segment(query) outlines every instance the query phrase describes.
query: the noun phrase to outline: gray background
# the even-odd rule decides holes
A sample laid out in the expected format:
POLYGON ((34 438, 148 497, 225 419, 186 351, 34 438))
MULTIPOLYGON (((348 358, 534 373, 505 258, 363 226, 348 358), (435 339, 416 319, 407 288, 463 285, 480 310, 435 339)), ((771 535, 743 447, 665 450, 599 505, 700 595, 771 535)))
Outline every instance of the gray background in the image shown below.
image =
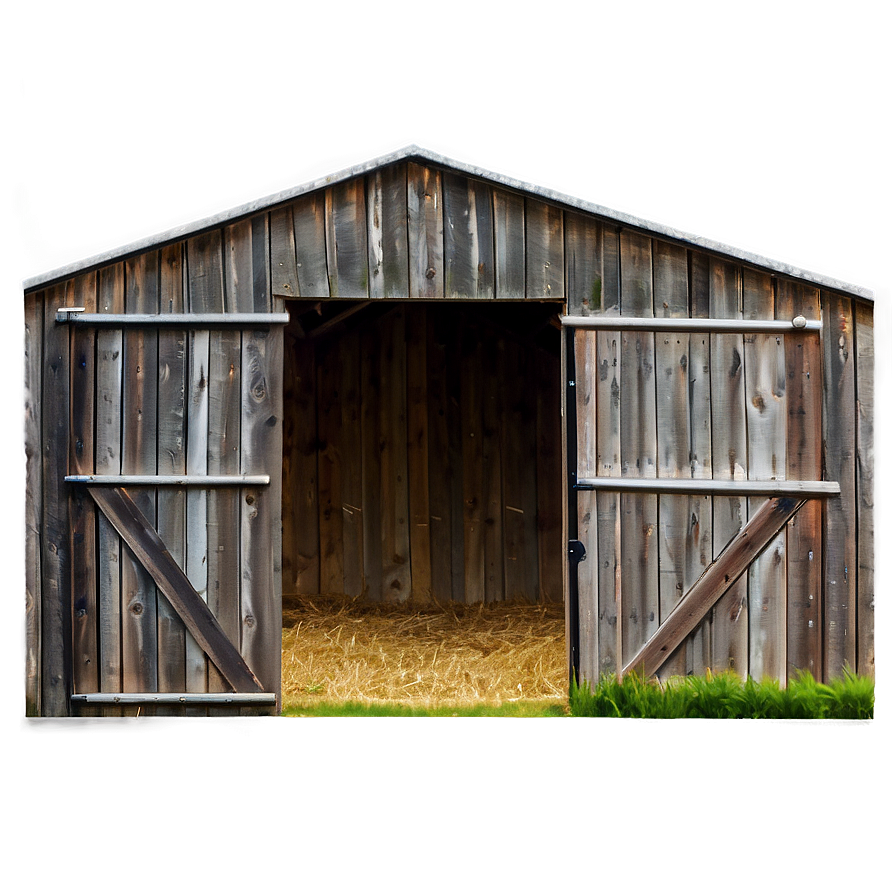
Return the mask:
POLYGON ((3 891, 8 892, 867 892, 892 890, 892 703, 884 686, 883 719, 870 726, 736 726, 497 722, 294 722, 252 728, 134 725, 98 732, 81 724, 21 725, 21 278, 385 152, 411 139, 461 159, 871 287, 878 293, 881 492, 882 672, 892 673, 892 492, 893 98, 893 3, 881 3, 98 3, 6 3, 3 11, 3 624, 3 891))

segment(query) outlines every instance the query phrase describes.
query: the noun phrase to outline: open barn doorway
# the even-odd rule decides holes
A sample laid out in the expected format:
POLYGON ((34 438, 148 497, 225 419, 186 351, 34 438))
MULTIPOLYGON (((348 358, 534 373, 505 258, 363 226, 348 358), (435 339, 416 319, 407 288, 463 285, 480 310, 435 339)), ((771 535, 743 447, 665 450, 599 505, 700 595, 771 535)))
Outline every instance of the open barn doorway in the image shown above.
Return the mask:
POLYGON ((283 505, 283 703, 311 699, 462 703, 564 697, 567 684, 563 597, 564 554, 562 542, 563 497, 560 404, 560 302, 291 302, 285 339, 283 505))

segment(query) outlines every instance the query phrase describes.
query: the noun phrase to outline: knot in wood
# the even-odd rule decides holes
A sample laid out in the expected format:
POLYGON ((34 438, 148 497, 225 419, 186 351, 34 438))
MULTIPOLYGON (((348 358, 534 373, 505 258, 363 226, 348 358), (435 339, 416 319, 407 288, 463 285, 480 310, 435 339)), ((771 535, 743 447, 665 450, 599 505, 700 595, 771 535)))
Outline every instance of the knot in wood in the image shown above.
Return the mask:
POLYGON ((428 280, 432 280, 434 277, 436 272, 433 267, 428 267, 425 275, 428 280))

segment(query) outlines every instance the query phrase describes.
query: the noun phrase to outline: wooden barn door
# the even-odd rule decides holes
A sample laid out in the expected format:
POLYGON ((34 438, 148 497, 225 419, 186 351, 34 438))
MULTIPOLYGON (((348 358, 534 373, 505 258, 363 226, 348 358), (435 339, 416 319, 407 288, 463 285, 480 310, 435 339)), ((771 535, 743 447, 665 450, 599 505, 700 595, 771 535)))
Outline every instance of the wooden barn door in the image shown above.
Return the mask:
MULTIPOLYGON (((282 313, 217 310, 183 274, 180 246, 169 253, 101 271, 97 286, 98 306, 60 310, 56 326, 69 328, 71 345, 71 399, 68 476, 72 585, 72 711, 81 714, 204 714, 277 711, 280 692, 280 500, 282 405, 282 313)), ((197 254, 190 271, 202 271, 202 245, 187 245, 197 254)))
POLYGON ((731 668, 757 678, 767 675, 787 679, 788 587, 795 607, 802 589, 799 566, 821 534, 819 504, 840 492, 838 483, 821 481, 822 381, 819 320, 657 319, 592 316, 564 318, 568 497, 570 673, 589 681, 638 669, 649 675, 700 674, 707 668, 731 668))

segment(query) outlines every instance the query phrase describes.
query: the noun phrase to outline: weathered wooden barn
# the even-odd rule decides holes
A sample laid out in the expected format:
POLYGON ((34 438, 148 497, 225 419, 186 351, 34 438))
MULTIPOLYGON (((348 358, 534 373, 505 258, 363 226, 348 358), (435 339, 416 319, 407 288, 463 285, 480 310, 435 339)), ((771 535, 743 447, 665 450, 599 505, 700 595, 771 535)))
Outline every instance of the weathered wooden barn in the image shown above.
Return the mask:
POLYGON ((873 675, 873 312, 870 292, 410 148, 361 166, 26 282, 27 713, 45 716, 150 713, 276 712, 280 690, 281 607, 283 594, 347 594, 375 601, 566 601, 570 671, 587 680, 636 666, 664 675, 733 667, 744 675, 786 677, 800 668, 826 679, 848 668, 873 675))

